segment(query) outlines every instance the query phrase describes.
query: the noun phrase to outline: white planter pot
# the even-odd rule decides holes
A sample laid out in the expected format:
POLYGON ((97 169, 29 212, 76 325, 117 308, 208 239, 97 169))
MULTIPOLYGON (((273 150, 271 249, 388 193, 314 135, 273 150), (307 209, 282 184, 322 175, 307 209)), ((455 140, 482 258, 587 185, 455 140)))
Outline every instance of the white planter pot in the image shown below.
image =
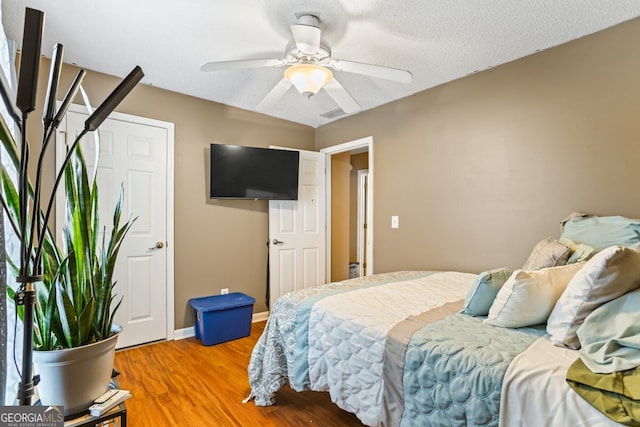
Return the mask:
POLYGON ((65 416, 79 413, 88 409, 95 399, 107 391, 111 378, 115 355, 115 348, 119 334, 122 330, 121 326, 114 324, 112 329, 115 334, 105 340, 77 348, 48 351, 34 351, 33 356, 35 370, 40 376, 40 382, 37 387, 42 405, 63 405, 65 416))

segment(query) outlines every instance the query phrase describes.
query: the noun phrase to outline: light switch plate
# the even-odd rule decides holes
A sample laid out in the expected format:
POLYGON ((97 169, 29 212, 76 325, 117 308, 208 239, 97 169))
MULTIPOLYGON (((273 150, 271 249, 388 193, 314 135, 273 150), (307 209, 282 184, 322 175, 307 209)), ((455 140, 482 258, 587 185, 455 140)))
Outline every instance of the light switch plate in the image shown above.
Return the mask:
POLYGON ((392 216, 391 219, 391 228, 397 229, 398 227, 399 229, 399 217, 397 216, 392 216))

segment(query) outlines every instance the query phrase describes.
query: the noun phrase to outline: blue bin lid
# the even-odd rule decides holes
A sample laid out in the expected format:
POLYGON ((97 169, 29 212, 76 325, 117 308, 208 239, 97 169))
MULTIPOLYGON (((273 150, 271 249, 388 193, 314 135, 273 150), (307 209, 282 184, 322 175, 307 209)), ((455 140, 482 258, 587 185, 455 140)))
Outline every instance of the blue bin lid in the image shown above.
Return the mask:
POLYGON ((189 304, 195 309, 203 312, 220 310, 238 307, 253 304, 255 299, 242 293, 235 292, 227 294, 203 297, 190 299, 189 304))

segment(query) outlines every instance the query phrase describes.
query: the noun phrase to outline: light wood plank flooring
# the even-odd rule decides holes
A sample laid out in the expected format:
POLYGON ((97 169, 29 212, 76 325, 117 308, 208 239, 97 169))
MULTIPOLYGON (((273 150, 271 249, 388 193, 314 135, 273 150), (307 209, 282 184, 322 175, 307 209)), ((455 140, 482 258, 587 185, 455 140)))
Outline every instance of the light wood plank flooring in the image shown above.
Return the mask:
POLYGON ((305 425, 328 426, 362 426, 355 416, 340 409, 330 401, 329 393, 306 392, 298 393, 286 386, 278 392, 276 405, 269 407, 257 407, 251 402, 243 405, 242 401, 250 392, 247 376, 247 368, 251 352, 266 322, 253 323, 251 336, 214 346, 204 346, 194 338, 159 343, 118 351, 116 355, 115 366, 120 372, 120 387, 131 391, 133 396, 127 402, 128 425, 133 427, 182 426, 202 427, 221 426, 301 426, 305 425))

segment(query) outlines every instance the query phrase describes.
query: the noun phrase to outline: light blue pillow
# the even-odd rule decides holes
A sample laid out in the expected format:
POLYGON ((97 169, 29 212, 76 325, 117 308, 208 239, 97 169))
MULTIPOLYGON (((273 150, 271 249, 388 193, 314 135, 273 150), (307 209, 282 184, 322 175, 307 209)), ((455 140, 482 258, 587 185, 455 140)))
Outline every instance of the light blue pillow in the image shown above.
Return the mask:
POLYGON ((464 306, 461 312, 473 316, 486 316, 489 312, 490 308, 503 285, 515 270, 507 267, 504 267, 480 273, 467 293, 464 306))
POLYGON ((640 290, 635 290, 602 305, 589 314, 577 331, 577 335, 581 344, 580 357, 586 366, 594 373, 605 374, 634 368, 640 365, 640 310, 640 290))
POLYGON ((565 222, 564 227, 560 240, 567 239, 590 246, 597 252, 598 252, 610 246, 619 245, 636 249, 640 247, 640 222, 636 220, 631 219, 620 216, 596 216, 592 217, 577 217, 565 222))

